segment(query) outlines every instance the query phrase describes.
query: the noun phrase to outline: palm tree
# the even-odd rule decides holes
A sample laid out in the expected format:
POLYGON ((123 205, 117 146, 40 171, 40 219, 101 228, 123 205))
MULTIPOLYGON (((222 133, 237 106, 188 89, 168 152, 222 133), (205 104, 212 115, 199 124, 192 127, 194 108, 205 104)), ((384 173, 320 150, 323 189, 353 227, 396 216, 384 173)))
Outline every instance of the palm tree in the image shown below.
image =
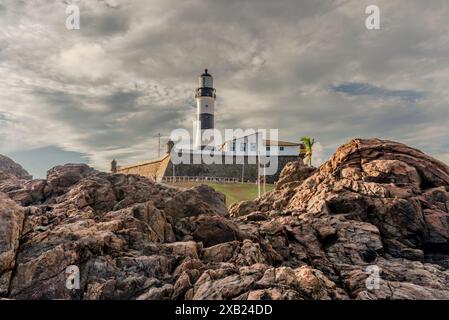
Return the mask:
POLYGON ((300 139, 303 144, 303 148, 301 150, 305 155, 306 161, 307 159, 307 164, 308 166, 312 166, 313 146, 315 143, 315 142, 314 138, 307 136, 305 136, 300 139))

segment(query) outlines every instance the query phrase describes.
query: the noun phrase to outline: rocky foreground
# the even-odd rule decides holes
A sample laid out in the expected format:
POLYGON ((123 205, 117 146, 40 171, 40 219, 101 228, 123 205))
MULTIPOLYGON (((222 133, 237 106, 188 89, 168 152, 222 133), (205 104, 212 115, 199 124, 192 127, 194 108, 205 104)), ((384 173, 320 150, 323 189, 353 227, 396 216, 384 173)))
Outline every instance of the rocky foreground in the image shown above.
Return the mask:
POLYGON ((85 165, 65 165, 51 169, 46 180, 30 180, 26 173, 17 169, 0 171, 0 298, 27 299, 449 299, 449 167, 419 151, 391 141, 356 139, 339 148, 333 158, 315 171, 299 163, 292 163, 285 168, 275 190, 256 200, 233 205, 228 212, 224 204, 224 196, 205 186, 182 190, 155 183, 143 177, 99 172, 85 165), (66 288, 66 268, 71 265, 80 267, 80 290, 66 288), (380 278, 378 283, 375 276, 378 270, 380 278))

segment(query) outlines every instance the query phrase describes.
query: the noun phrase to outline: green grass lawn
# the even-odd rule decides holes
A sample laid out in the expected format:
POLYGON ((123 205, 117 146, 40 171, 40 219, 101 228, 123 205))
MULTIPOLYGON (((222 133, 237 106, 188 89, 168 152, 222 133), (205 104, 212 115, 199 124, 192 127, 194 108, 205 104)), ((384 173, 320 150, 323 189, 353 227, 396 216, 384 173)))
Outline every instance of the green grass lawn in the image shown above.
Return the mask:
MULTIPOLYGON (((233 203, 242 201, 247 200, 252 200, 258 197, 258 189, 256 184, 246 183, 243 184, 239 183, 206 183, 187 182, 183 183, 179 183, 173 184, 180 187, 186 187, 186 188, 201 184, 205 184, 210 186, 216 190, 216 191, 224 193, 226 196, 226 204, 228 207, 233 203)), ((274 185, 266 184, 266 190, 267 192, 273 189, 274 185)))

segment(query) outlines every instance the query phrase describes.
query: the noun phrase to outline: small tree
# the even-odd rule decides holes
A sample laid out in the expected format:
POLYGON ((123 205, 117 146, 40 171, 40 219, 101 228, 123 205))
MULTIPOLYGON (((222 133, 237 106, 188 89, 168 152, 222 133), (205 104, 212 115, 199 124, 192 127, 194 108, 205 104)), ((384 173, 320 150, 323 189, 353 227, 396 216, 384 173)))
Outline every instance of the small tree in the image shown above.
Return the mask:
POLYGON ((315 142, 314 138, 307 136, 305 136, 301 138, 301 142, 303 143, 303 147, 301 150, 301 152, 303 152, 305 156, 306 162, 308 166, 312 166, 313 146, 315 143, 315 142))

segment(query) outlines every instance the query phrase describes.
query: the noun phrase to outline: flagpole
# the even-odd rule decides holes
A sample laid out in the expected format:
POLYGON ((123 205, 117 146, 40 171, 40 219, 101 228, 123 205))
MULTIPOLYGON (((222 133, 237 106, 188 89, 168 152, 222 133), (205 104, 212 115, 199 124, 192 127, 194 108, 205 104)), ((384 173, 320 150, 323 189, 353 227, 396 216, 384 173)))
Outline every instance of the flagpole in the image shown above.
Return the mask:
POLYGON ((264 178, 263 183, 263 192, 265 195, 266 191, 266 166, 264 163, 263 172, 263 178, 264 176, 263 180, 264 178))

